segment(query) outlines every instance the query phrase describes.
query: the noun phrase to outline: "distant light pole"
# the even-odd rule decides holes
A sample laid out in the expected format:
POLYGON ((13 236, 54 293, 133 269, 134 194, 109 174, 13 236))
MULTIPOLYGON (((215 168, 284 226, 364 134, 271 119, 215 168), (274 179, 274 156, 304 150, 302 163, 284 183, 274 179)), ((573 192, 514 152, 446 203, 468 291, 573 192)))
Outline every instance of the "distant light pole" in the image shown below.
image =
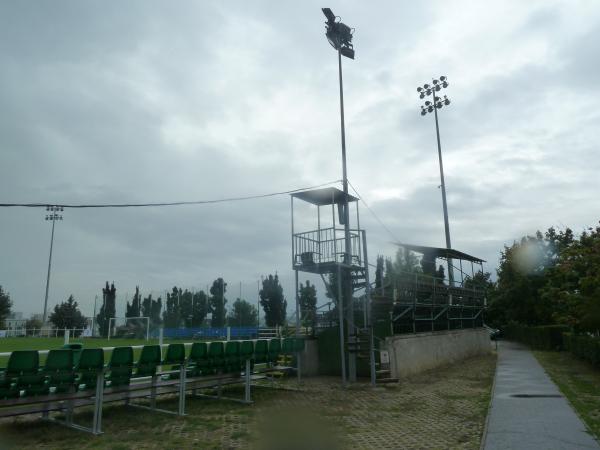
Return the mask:
MULTIPOLYGON (((424 116, 428 113, 434 112, 436 131, 441 183, 446 245, 446 249, 451 249, 451 243, 448 214, 445 183, 441 147, 437 110, 450 104, 450 101, 445 94, 443 99, 435 94, 443 88, 447 88, 449 84, 446 76, 442 76, 438 79, 432 79, 432 85, 426 84, 417 88, 420 98, 423 99, 427 96, 432 96, 432 101, 425 101, 425 104, 421 106, 421 115, 424 116)), ((448 257, 448 274, 451 287, 454 283, 454 276, 453 272, 452 259, 448 257)))
MULTIPOLYGON (((348 300, 346 315, 349 336, 355 331, 350 328, 353 324, 352 280, 350 276, 351 256, 351 245, 349 225, 348 186, 346 156, 345 127, 342 70, 342 56, 354 59, 355 53, 352 42, 354 29, 339 21, 339 17, 335 16, 330 8, 321 8, 327 19, 326 26, 326 36, 329 42, 338 54, 339 89, 340 93, 341 144, 342 150, 342 165, 343 177, 342 181, 344 196, 343 210, 345 251, 343 260, 344 270, 340 270, 338 265, 338 276, 344 280, 343 290, 341 290, 338 308, 340 312, 340 337, 342 376, 343 383, 345 383, 345 358, 342 304, 344 297, 348 300), (342 273, 349 275, 342 277, 342 273)), ((356 353, 350 353, 348 359, 348 369, 350 382, 356 381, 356 353)))
POLYGON ((51 264, 53 248, 53 244, 55 223, 57 220, 61 220, 63 219, 62 215, 59 215, 58 212, 63 212, 63 206, 56 206, 48 205, 45 210, 49 213, 45 217, 45 221, 51 221, 52 223, 51 239, 49 257, 45 295, 43 315, 43 323, 45 326, 47 319, 47 306, 49 289, 49 285, 51 269, 51 264))

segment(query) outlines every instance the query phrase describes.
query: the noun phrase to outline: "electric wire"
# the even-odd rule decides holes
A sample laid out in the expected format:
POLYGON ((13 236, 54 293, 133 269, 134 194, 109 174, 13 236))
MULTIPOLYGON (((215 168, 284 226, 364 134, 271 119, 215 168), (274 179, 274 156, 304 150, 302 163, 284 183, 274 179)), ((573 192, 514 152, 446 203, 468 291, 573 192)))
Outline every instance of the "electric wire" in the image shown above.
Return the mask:
POLYGON ((0 203, 0 207, 21 207, 34 208, 52 206, 57 206, 63 208, 81 209, 86 208, 120 208, 143 207, 156 207, 173 206, 194 205, 215 204, 220 203, 244 201, 248 200, 265 198, 295 193, 307 190, 315 189, 327 186, 341 182, 341 180, 328 181, 329 182, 307 187, 298 188, 290 190, 248 196, 232 197, 219 199, 188 201, 145 203, 127 203, 105 204, 71 204, 49 203, 0 203))
POLYGON ((377 221, 394 240, 396 244, 397 243, 401 242, 390 230, 384 223, 370 207, 365 200, 359 193, 349 180, 348 179, 348 183, 353 190, 357 196, 377 221))

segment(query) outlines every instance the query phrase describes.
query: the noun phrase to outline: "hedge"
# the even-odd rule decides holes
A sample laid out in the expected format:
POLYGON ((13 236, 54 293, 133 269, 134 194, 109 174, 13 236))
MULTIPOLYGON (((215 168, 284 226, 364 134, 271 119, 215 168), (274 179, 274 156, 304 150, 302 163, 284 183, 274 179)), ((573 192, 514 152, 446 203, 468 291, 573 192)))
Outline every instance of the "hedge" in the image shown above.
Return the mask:
POLYGON ((540 326, 530 327, 519 325, 510 325, 503 330, 506 338, 518 341, 527 345, 536 350, 560 350, 563 346, 563 334, 570 331, 569 326, 558 325, 540 326))
POLYGON ((589 335, 577 335, 569 333, 564 333, 563 338, 564 348, 577 357, 587 361, 593 365, 593 366, 600 367, 600 338, 588 336, 589 335))

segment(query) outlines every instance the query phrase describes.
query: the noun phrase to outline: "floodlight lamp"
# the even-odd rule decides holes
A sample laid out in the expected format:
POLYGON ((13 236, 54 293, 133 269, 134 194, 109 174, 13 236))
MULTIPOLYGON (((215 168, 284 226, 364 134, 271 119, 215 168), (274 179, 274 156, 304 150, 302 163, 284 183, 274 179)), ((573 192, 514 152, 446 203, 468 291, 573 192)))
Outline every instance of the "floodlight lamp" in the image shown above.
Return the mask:
POLYGON ((51 207, 47 206, 46 207, 46 211, 49 211, 49 208, 51 207))
POLYGON ((429 89, 430 85, 429 87, 429 84, 425 84, 424 87, 425 89, 429 89))
POLYGON ((335 16, 330 8, 322 8, 322 11, 328 20, 328 22, 332 22, 331 23, 335 22, 335 16))
POLYGON ((433 106, 429 106, 428 108, 428 112, 431 112, 429 113, 433 112, 433 106))
POLYGON ((441 76, 439 77, 442 82, 445 82, 447 78, 446 76, 441 76))
POLYGON ((425 96, 422 92, 420 95, 420 99, 423 99, 425 96))
POLYGON ((430 95, 431 95, 432 92, 429 88, 426 93, 428 97, 430 95))
POLYGON ((445 82, 441 85, 445 88, 449 87, 448 86, 448 84, 449 83, 445 82))
POLYGON ((63 210, 64 212, 64 208, 62 205, 60 208, 61 213, 63 210))
POLYGON ((445 99, 444 102, 444 103, 446 106, 450 104, 450 100, 449 99, 445 99))
POLYGON ((425 104, 427 106, 428 106, 432 103, 430 101, 426 101, 425 104))
POLYGON ((436 91, 440 91, 441 89, 440 85, 436 85, 435 88, 436 91))
POLYGON ((418 91, 419 93, 424 89, 422 87, 418 87, 417 89, 417 93, 418 91))
POLYGON ((423 116, 425 116, 427 113, 428 112, 424 109, 422 109, 421 114, 423 116))
POLYGON ((46 215, 45 220, 48 220, 48 215, 46 215))
POLYGON ((439 84, 438 83, 438 81, 439 80, 435 79, 431 82, 435 85, 439 84))

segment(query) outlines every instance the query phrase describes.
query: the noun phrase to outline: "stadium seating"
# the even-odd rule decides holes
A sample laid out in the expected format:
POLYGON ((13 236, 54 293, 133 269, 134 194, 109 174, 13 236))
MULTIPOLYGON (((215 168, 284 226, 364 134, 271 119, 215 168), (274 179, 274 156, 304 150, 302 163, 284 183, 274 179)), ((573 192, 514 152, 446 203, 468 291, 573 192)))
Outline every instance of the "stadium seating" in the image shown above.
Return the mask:
POLYGON ((66 392, 74 390, 75 374, 73 360, 73 351, 70 349, 61 349, 59 350, 50 350, 47 357, 42 373, 46 376, 50 390, 54 392, 66 392))
POLYGON ((133 351, 131 347, 117 347, 113 349, 110 360, 108 365, 109 373, 106 379, 107 383, 107 386, 114 387, 126 385, 129 385, 131 380, 133 365, 133 351))
POLYGON ((159 345, 145 345, 142 349, 139 359, 135 366, 136 368, 134 378, 153 376, 156 376, 157 368, 161 363, 161 350, 159 345))
POLYGON ((99 348, 94 349, 83 349, 80 355, 79 361, 75 368, 76 378, 75 382, 78 390, 82 391, 96 388, 98 374, 101 373, 104 367, 104 351, 99 348))
POLYGON ((189 362, 188 366, 190 367, 189 374, 191 376, 198 377, 196 376, 206 375, 210 373, 210 362, 208 354, 208 344, 204 342, 196 342, 193 343, 190 351, 189 362))

